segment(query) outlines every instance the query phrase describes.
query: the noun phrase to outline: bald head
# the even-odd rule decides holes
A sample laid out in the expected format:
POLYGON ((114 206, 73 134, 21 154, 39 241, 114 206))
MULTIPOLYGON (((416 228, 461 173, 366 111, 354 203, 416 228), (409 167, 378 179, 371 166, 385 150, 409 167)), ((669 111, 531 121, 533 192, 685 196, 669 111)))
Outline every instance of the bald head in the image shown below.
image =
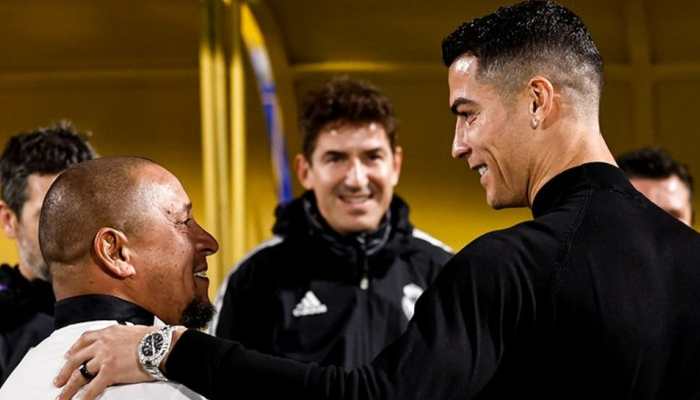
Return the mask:
POLYGON ((50 270, 57 300, 88 294, 102 294, 114 296, 139 305, 168 324, 182 324, 192 327, 203 327, 213 314, 213 307, 208 299, 207 257, 218 250, 218 243, 194 218, 190 199, 179 180, 170 172, 149 160, 131 157, 100 158, 69 168, 57 178, 45 197, 39 224, 39 237, 41 250, 50 270))
POLYGON ((133 157, 109 157, 94 160, 76 165, 68 169, 58 177, 47 193, 42 208, 39 227, 39 240, 42 253, 51 270, 57 265, 74 264, 90 254, 94 238, 98 230, 103 227, 110 227, 128 234, 138 230, 145 211, 146 199, 140 184, 143 179, 143 171, 150 169, 164 170, 152 161, 146 159, 133 157))

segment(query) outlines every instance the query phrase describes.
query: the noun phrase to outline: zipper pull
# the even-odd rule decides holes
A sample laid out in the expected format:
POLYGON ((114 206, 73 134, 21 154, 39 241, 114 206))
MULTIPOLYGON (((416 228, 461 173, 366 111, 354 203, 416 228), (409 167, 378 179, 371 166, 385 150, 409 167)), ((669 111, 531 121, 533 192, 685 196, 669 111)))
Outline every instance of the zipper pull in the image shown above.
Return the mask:
POLYGON ((360 288, 363 290, 367 290, 368 288, 369 283, 368 278, 366 273, 364 273, 362 278, 360 282, 360 288))

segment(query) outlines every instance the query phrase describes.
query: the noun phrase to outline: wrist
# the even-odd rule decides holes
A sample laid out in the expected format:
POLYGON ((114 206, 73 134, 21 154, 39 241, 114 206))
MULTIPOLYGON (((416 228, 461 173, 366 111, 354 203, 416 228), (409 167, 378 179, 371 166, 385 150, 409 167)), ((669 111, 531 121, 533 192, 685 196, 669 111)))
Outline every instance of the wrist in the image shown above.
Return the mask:
POLYGON ((170 326, 166 326, 146 334, 139 342, 137 350, 138 360, 143 370, 156 380, 163 381, 168 381, 160 371, 159 366, 169 351, 172 343, 174 328, 170 326))
POLYGON ((187 329, 183 326, 174 326, 173 329, 171 342, 168 350, 162 360, 160 361, 159 368, 163 373, 166 373, 166 365, 169 358, 170 354, 176 343, 182 335, 187 329))

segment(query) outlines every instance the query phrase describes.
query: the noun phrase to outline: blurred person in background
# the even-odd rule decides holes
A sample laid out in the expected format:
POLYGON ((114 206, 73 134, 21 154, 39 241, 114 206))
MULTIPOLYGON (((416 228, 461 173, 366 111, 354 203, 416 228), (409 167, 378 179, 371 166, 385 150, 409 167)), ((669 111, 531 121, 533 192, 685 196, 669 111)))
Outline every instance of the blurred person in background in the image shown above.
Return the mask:
POLYGON ((620 168, 625 172, 633 186, 658 206, 682 222, 690 226, 694 221, 694 211, 692 206, 693 188, 693 179, 687 166, 673 159, 669 153, 659 148, 643 148, 638 150, 629 152, 619 156, 617 162, 620 168))
POLYGON ((16 242, 20 262, 15 267, 3 263, 0 267, 0 343, 0 386, 28 350, 49 335, 54 330, 53 315, 54 296, 52 291, 48 269, 39 250, 38 237, 39 216, 44 196, 57 175, 71 165, 94 158, 95 154, 85 136, 81 135, 66 121, 53 126, 15 135, 10 138, 0 158, 0 183, 2 200, 0 200, 0 222, 7 237, 16 242))
POLYGON ((409 219, 409 206, 393 191, 399 180, 403 153, 397 142, 396 122, 392 105, 385 96, 369 84, 339 76, 329 81, 318 90, 308 94, 302 113, 303 151, 295 159, 297 176, 306 192, 289 203, 279 205, 275 213, 277 220, 272 230, 275 237, 254 250, 234 269, 220 290, 216 304, 220 312, 211 329, 217 336, 239 341, 249 348, 275 355, 351 368, 370 362, 384 347, 399 337, 412 317, 416 300, 433 281, 451 254, 446 246, 413 226, 409 219))

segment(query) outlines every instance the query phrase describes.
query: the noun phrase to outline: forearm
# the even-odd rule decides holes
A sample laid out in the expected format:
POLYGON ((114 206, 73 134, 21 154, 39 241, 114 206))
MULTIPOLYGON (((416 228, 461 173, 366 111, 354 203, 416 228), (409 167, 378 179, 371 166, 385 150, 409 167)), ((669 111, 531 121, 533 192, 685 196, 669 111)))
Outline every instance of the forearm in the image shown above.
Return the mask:
POLYGON ((199 332, 189 330, 178 336, 173 348, 164 366, 167 378, 183 383, 191 389, 212 400, 231 398, 232 394, 239 396, 248 393, 254 393, 256 398, 263 398, 274 395, 288 397, 303 393, 307 384, 307 377, 313 366, 294 361, 270 356, 246 349, 238 343, 221 339, 199 332))

